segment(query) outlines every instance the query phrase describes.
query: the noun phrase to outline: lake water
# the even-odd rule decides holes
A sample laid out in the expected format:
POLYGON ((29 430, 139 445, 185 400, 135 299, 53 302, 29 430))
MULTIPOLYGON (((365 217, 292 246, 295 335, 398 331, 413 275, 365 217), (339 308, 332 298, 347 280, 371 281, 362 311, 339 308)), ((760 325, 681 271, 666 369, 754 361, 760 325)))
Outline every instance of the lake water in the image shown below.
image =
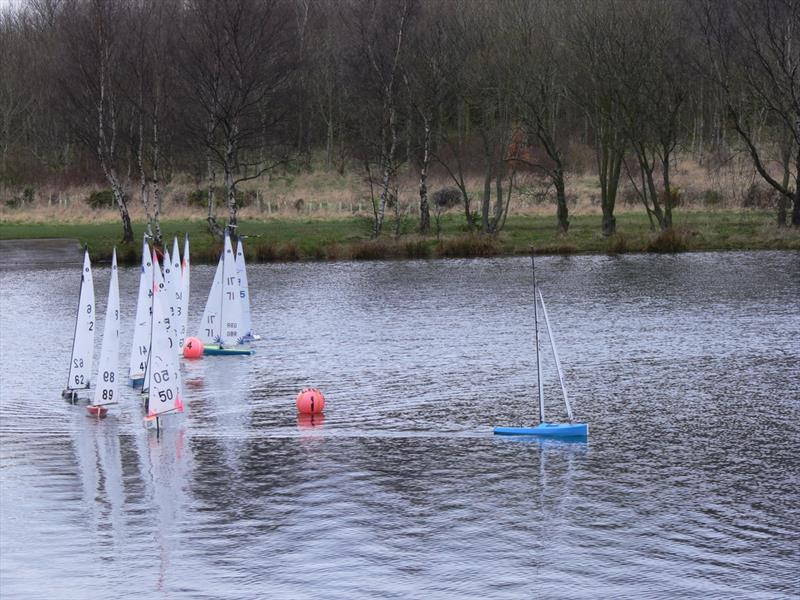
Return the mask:
MULTIPOLYGON (((159 437, 143 428, 139 398, 129 387, 105 420, 97 421, 59 398, 67 376, 79 273, 77 251, 74 265, 31 269, 7 266, 0 274, 2 383, 0 387, 0 594, 4 598, 676 598, 796 599, 800 573, 800 252, 682 254, 677 256, 545 257, 536 262, 576 415, 591 424, 585 444, 494 438, 492 426, 534 424, 536 383, 529 259, 249 265, 257 344, 253 357, 210 357, 183 364, 186 413, 170 419, 159 437), (327 393, 325 419, 298 420, 293 401, 299 389, 313 384, 327 393)), ((126 375, 139 270, 120 269, 123 327, 120 359, 126 375)), ((213 274, 210 266, 193 266, 191 328, 195 332, 213 274)), ((554 363, 546 352, 543 361, 548 417, 564 415, 554 363)), ((98 314, 104 314, 109 265, 95 265, 98 314)))

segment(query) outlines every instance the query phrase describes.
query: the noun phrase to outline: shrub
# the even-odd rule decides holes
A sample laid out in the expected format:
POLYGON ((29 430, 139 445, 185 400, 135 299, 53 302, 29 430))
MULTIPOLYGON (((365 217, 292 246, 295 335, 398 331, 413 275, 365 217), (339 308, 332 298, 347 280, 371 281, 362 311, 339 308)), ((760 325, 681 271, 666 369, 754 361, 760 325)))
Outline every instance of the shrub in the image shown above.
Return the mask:
POLYGON ((626 253, 628 250, 627 241, 623 234, 617 233, 609 238, 608 245, 608 253, 613 255, 626 253))
POLYGON ((492 237, 474 234, 468 234, 440 242, 438 247, 440 255, 448 257, 488 257, 497 255, 498 251, 496 240, 492 237))
POLYGON ((301 256, 299 248, 294 241, 289 241, 281 247, 279 252, 279 256, 281 260, 290 261, 295 261, 300 260, 301 256))
POLYGON ((354 243, 351 247, 352 258, 355 260, 373 260, 385 258, 389 252, 388 244, 382 240, 369 240, 371 241, 366 241, 354 243))
POLYGON ((418 240, 414 241, 410 241, 405 243, 405 256, 408 258, 426 258, 430 256, 431 250, 429 244, 422 240, 418 240))
POLYGON ((128 246, 121 250, 118 256, 119 263, 123 265, 135 265, 140 264, 141 260, 140 252, 138 252, 134 246, 128 246))
POLYGON ((671 228, 663 231, 655 237, 650 240, 647 245, 647 251, 657 253, 670 253, 683 252, 687 250, 687 242, 686 235, 674 228, 671 228))
MULTIPOLYGON (((681 189, 676 187, 672 187, 670 191, 671 205, 673 208, 683 206, 683 195, 681 189)), ((666 193, 663 194, 664 200, 664 204, 666 207, 666 193)))
POLYGON ((764 209, 773 207, 775 204, 775 193, 773 189, 759 183, 752 183, 749 187, 744 196, 742 205, 746 208, 751 208, 764 209))
POLYGON ((255 256, 259 262, 268 262, 276 260, 277 254, 275 247, 271 244, 266 242, 259 242, 255 247, 255 256))
POLYGON ((443 210, 446 210, 462 203, 462 195, 461 190, 455 187, 446 187, 438 190, 432 194, 431 199, 433 205, 443 210))
POLYGON ((111 189, 105 189, 92 192, 86 200, 87 204, 94 210, 113 208, 114 202, 114 197, 111 189))
POLYGON ((711 189, 708 189, 703 192, 702 197, 703 204, 706 206, 719 206, 722 202, 722 197, 719 191, 711 189))

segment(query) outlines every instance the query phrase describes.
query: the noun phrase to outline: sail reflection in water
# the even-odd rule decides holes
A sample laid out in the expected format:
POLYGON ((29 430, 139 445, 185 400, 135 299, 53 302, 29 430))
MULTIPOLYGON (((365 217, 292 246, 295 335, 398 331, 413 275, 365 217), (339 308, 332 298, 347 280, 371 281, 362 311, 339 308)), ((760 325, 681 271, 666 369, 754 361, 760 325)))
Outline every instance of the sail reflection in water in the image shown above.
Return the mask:
POLYGON ((180 578, 176 577, 173 566, 180 542, 177 533, 181 526, 188 501, 186 495, 187 481, 191 472, 190 454, 183 428, 164 427, 158 432, 149 431, 146 441, 146 456, 141 457, 150 476, 148 483, 148 495, 151 499, 150 505, 154 510, 148 515, 152 521, 156 546, 150 552, 151 557, 158 556, 158 561, 151 561, 145 580, 156 582, 154 587, 161 591, 169 589, 171 581, 177 586, 181 585, 180 578))

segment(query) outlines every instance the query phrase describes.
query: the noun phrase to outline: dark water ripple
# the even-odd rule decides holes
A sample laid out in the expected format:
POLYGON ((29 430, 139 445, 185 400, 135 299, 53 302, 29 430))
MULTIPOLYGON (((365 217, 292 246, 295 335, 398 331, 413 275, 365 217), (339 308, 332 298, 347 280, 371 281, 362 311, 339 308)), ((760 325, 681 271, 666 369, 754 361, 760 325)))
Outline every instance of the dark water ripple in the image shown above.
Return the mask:
MULTIPOLYGON (((210 357, 183 365, 187 411, 156 438, 142 428, 138 399, 130 389, 108 418, 98 423, 59 399, 71 341, 76 288, 74 267, 0 272, 0 592, 3 598, 177 597, 196 598, 532 598, 793 598, 800 587, 800 313, 800 253, 775 252, 647 256, 544 258, 537 264, 576 411, 592 425, 588 444, 493 438, 492 426, 533 421, 535 380, 528 260, 514 259, 250 266, 254 319, 263 338, 252 358, 210 357), (329 403, 322 421, 299 420, 292 407, 297 390, 310 384, 324 389, 329 403)), ((124 339, 130 339, 138 276, 131 268, 120 273, 124 339)), ((193 269, 191 324, 199 319, 213 272, 207 266, 193 269)), ((562 413, 553 361, 543 356, 549 412, 562 413)), ((95 276, 99 313, 103 312, 109 272, 100 265, 95 276)), ((128 346, 123 342, 121 364, 127 365, 128 346)))

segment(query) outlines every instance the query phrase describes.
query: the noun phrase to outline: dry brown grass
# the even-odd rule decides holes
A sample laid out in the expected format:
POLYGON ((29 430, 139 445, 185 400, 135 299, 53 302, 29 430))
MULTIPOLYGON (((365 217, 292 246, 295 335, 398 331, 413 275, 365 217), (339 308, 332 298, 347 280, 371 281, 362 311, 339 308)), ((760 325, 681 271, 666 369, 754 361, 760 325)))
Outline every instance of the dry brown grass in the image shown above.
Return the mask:
MULTIPOLYGON (((240 210, 240 216, 247 220, 328 219, 356 215, 370 217, 372 210, 368 184, 356 174, 341 176, 334 172, 319 170, 296 175, 276 176, 248 182, 241 187, 253 200, 240 210)), ((680 204, 676 210, 685 211, 740 207, 753 197, 753 189, 761 183, 746 157, 736 157, 714 163, 712 168, 710 159, 703 165, 683 155, 674 164, 671 182, 677 191, 680 204)), ((22 197, 22 189, 0 188, 0 220, 10 223, 97 223, 118 221, 117 209, 92 210, 85 200, 101 186, 78 186, 62 189, 45 186, 34 190, 33 201, 14 207, 14 200, 22 197)), ((541 178, 520 172, 517 176, 510 213, 518 215, 549 215, 553 213, 554 192, 541 178)), ((200 221, 206 218, 205 208, 187 205, 186 197, 203 186, 185 175, 178 175, 164 189, 162 219, 200 221)), ((567 176, 567 198, 571 213, 577 215, 600 214, 600 195, 597 176, 584 169, 567 176)), ((400 214, 404 216, 416 215, 418 210, 418 183, 412 171, 399 177, 400 214)), ((623 173, 616 209, 618 213, 643 211, 627 178, 623 173)), ((137 185, 129 188, 131 217, 137 221, 145 220, 137 185)), ((467 179, 473 210, 477 210, 483 187, 482 177, 474 176, 467 179)), ((440 174, 429 179, 430 193, 442 187, 451 186, 453 182, 440 174)), ((218 207, 217 214, 224 219, 225 207, 218 207)), ((394 209, 387 206, 387 217, 391 219, 394 209)), ((449 213, 463 211, 463 207, 454 207, 449 213)))

